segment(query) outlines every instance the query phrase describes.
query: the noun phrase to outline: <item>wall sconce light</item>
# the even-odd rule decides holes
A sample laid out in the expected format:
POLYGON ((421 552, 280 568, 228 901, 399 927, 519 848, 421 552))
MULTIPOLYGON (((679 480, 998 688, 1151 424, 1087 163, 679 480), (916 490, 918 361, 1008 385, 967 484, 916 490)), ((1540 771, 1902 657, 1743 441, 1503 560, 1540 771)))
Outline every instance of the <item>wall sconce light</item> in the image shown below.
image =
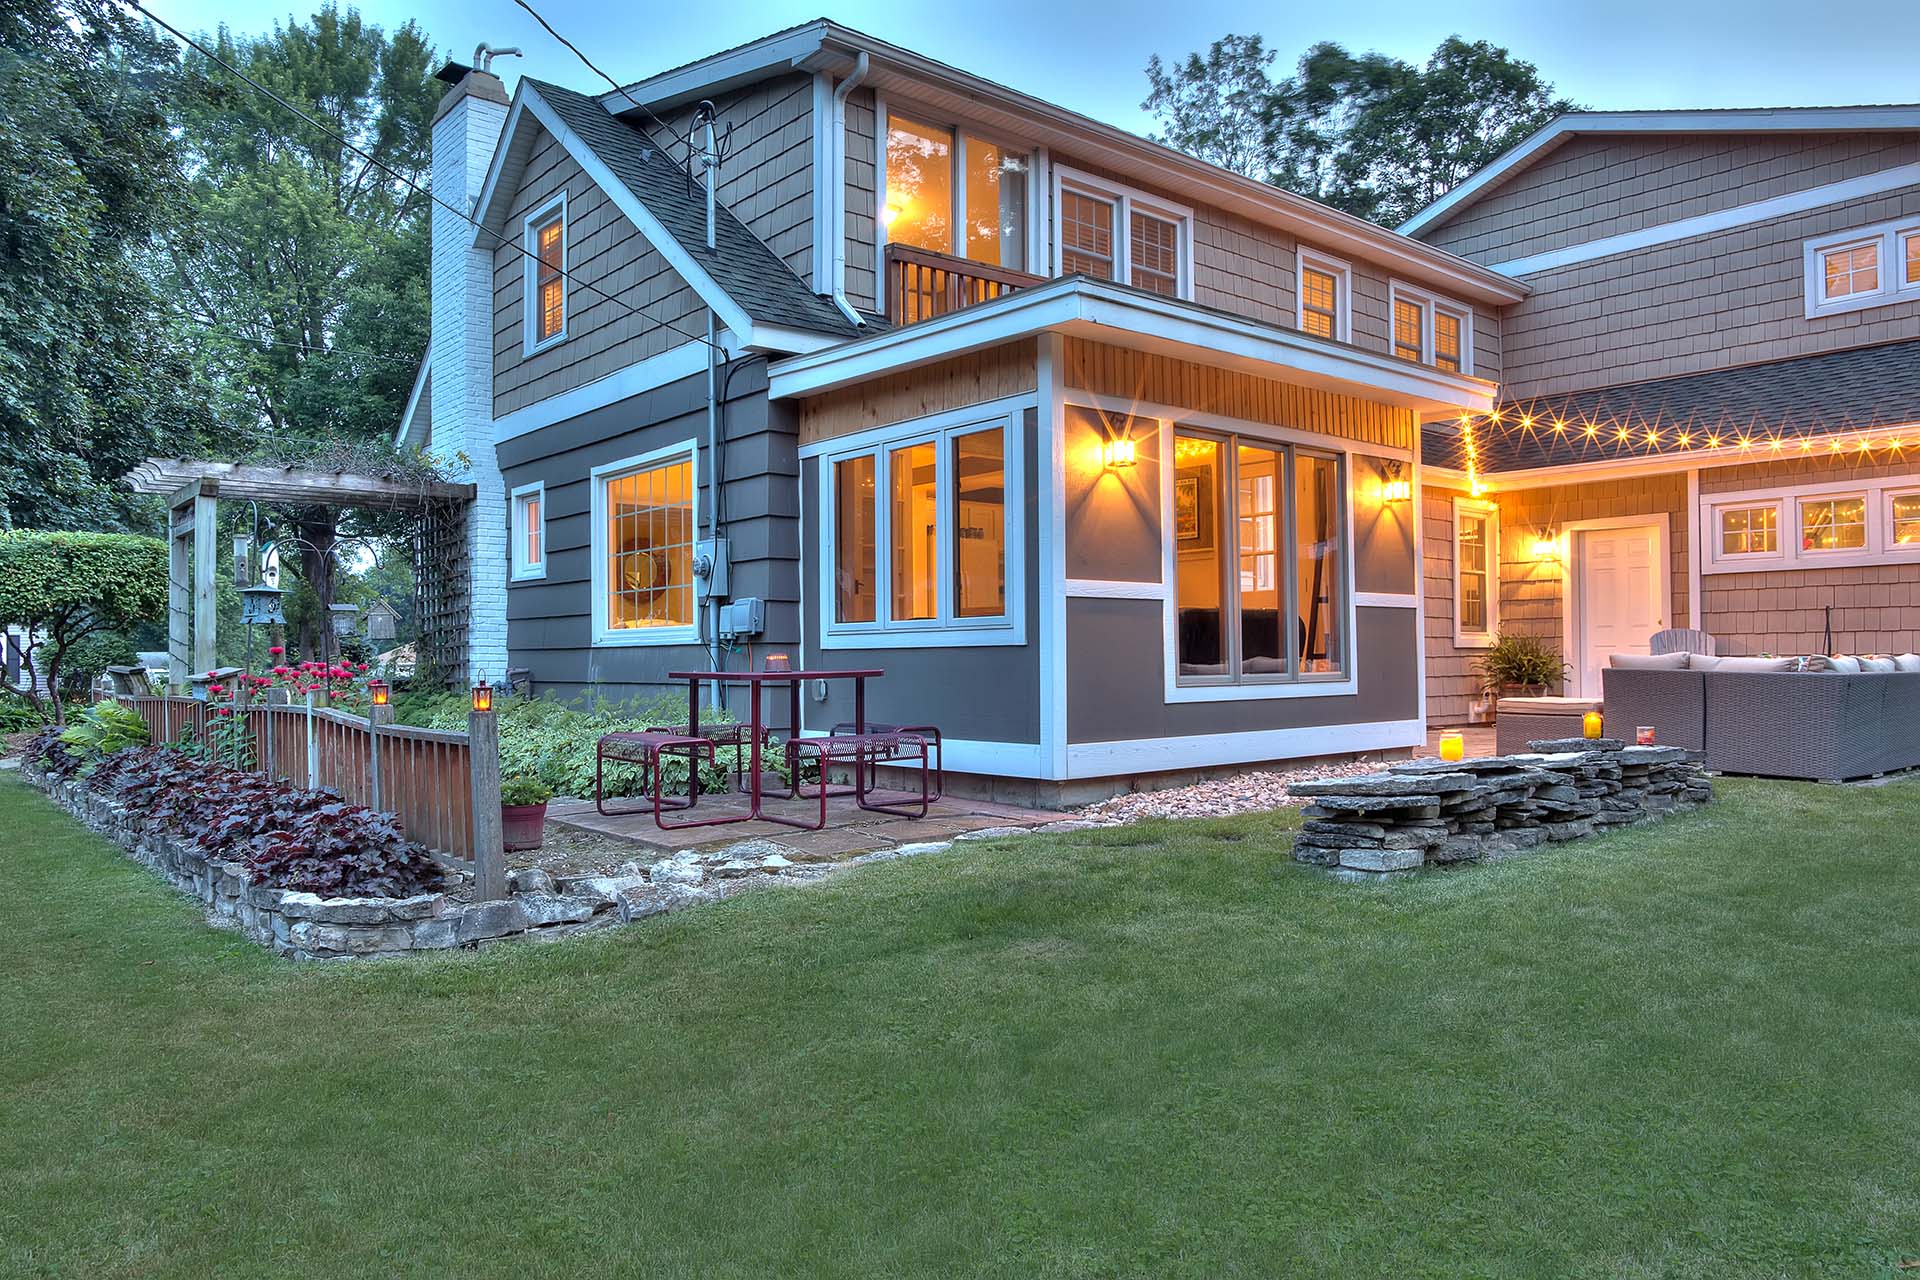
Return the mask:
POLYGON ((493 690, 487 681, 482 680, 472 688, 471 697, 471 709, 477 713, 490 713, 493 709, 493 690))
POLYGON ((369 682, 369 689, 372 705, 382 707, 389 705, 390 697, 390 687, 385 681, 376 679, 369 682))
POLYGON ((1535 537, 1531 545, 1532 556, 1537 560, 1559 560, 1559 546, 1557 538, 1551 535, 1543 533, 1535 537))
POLYGON ((1388 463, 1386 474, 1381 483, 1381 498, 1384 503, 1409 502, 1412 496, 1411 480, 1401 474, 1401 464, 1397 461, 1388 463))
POLYGON ((1135 441, 1128 435, 1108 436, 1102 447, 1102 457, 1104 466, 1110 470, 1133 467, 1137 461, 1135 441))

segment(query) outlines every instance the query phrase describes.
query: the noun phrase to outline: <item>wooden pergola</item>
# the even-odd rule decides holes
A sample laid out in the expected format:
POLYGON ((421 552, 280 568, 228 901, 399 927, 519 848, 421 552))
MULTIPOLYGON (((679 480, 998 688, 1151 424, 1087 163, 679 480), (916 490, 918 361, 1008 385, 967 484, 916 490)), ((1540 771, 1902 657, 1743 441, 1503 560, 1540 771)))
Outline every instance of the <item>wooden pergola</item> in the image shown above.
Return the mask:
POLYGON ((170 593, 168 626, 169 684, 176 689, 184 687, 193 673, 212 670, 215 662, 216 594, 219 560, 216 516, 219 499, 330 507, 357 507, 412 513, 417 517, 413 548, 422 658, 432 656, 456 671, 464 666, 467 578, 464 556, 464 521, 477 489, 471 484, 291 467, 151 457, 123 477, 133 492, 167 496, 170 593))

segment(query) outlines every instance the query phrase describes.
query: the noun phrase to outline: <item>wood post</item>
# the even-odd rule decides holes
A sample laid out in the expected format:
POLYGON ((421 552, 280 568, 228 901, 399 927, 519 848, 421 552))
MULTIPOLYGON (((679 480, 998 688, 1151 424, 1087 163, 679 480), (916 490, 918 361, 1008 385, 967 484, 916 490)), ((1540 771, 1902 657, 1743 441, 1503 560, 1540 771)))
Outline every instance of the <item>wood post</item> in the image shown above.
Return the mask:
POLYGON ((383 810, 382 766, 380 744, 380 727, 393 721, 394 708, 390 705, 369 705, 368 712, 370 790, 370 807, 376 810, 383 810))
POLYGON ((193 528, 193 599, 192 670, 197 673, 214 669, 216 661, 217 591, 219 561, 216 525, 217 485, 204 481, 192 504, 193 528))
POLYGON ((470 711, 468 728, 475 879, 474 896, 475 901, 499 900, 506 896, 501 805, 501 788, 498 723, 496 713, 490 711, 470 711))
POLYGON ((305 717, 307 772, 306 785, 308 789, 317 788, 320 784, 318 777, 318 751, 313 713, 314 709, 314 693, 309 689, 304 692, 305 704, 305 717))

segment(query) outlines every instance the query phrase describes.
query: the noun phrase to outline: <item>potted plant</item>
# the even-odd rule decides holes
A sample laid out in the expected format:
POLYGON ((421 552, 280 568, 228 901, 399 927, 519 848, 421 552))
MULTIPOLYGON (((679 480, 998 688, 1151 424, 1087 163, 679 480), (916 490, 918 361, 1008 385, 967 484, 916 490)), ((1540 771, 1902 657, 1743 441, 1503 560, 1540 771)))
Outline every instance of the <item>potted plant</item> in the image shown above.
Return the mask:
POLYGON ((1501 633, 1475 664, 1489 693, 1494 697, 1541 696, 1559 683, 1567 667, 1556 650, 1539 639, 1529 635, 1501 633))
POLYGON ((538 778, 530 775, 518 775, 502 781, 501 802, 503 848, 512 851, 536 850, 542 845, 547 804, 552 794, 551 789, 538 778))

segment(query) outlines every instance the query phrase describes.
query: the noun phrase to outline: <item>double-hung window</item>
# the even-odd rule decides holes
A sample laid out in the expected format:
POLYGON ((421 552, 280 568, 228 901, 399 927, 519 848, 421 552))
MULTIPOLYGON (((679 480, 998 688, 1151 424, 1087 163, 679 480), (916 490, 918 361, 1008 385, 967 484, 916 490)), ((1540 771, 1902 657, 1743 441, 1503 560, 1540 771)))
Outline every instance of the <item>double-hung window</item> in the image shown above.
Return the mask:
POLYGON ((546 574, 546 550, 544 486, 541 481, 513 488, 510 498, 511 579, 516 580, 543 578, 546 574))
POLYGON ((1396 357, 1455 373, 1472 373, 1471 312, 1464 306, 1396 282, 1390 287, 1390 328, 1391 350, 1396 357))
POLYGON ((1297 327, 1311 336, 1350 342, 1351 268, 1346 262, 1302 247, 1297 254, 1298 284, 1297 327))
POLYGON ((697 639, 693 561, 699 518, 696 443, 689 441, 592 469, 593 642, 601 645, 679 643, 697 639))
POLYGON ((525 219, 524 231, 526 254, 523 264, 526 282, 523 311, 524 349, 529 353, 565 339, 566 333, 566 199, 563 193, 525 219))
POLYGON ((1806 314, 1809 318, 1920 298, 1920 218, 1907 218, 1818 238, 1804 242, 1806 314))
POLYGON ((1460 498, 1454 500, 1455 645, 1464 648, 1484 648, 1492 646, 1498 630, 1499 560, 1498 510, 1495 504, 1460 498))
POLYGON ((1024 642, 1022 595, 1021 470, 1016 416, 933 425, 868 446, 823 457, 825 645, 832 649, 878 644, 1004 644, 1024 642))
POLYGON ((1175 430, 1170 525, 1173 563, 1176 684, 1187 686, 1281 683, 1338 677, 1349 668, 1349 640, 1346 632, 1344 466, 1340 456, 1232 433, 1178 426, 1175 430))
POLYGON ((885 240, 1014 270, 1026 270, 1030 154, 949 126, 927 123, 896 113, 888 114, 884 156, 885 188, 881 218, 885 240))
POLYGON ((1056 166, 1055 271, 1062 275, 1076 274, 1124 283, 1165 296, 1182 298, 1191 297, 1191 211, 1143 193, 1056 166))

